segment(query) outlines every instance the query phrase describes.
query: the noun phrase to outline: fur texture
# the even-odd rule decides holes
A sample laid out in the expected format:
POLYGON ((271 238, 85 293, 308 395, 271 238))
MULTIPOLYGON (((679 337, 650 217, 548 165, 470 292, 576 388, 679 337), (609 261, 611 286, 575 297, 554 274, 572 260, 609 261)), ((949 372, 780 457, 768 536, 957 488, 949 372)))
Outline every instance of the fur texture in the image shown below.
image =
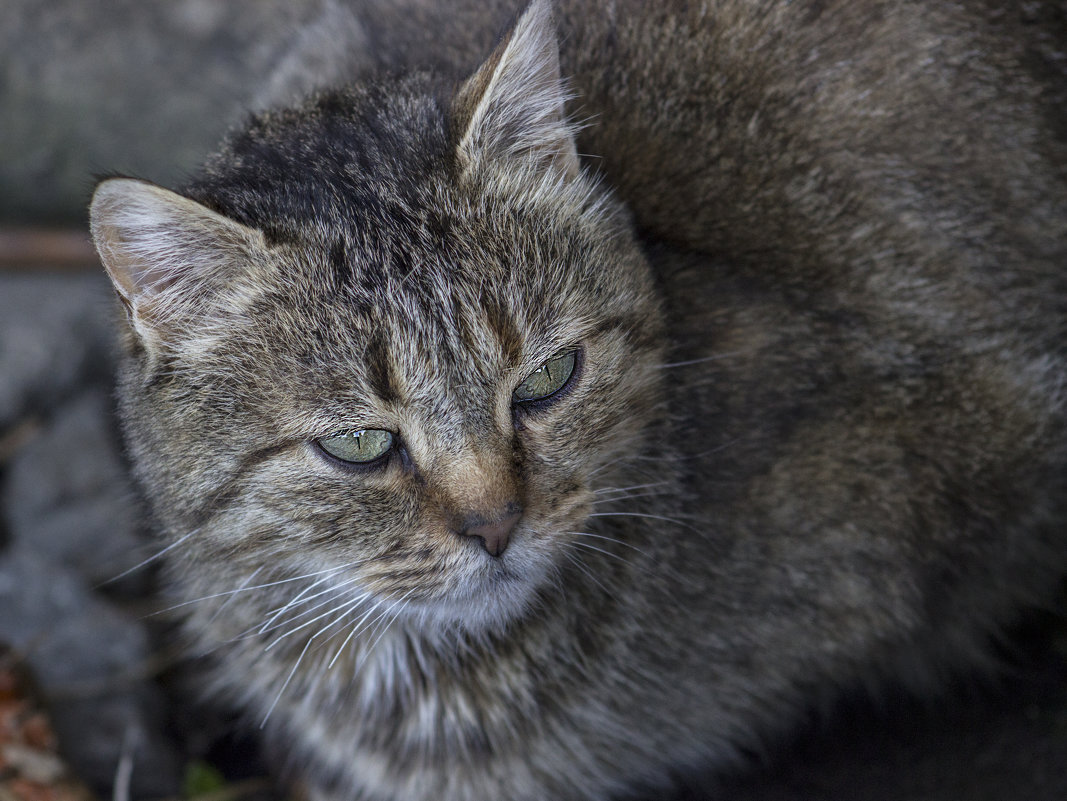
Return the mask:
POLYGON ((835 689, 892 678, 926 690, 949 667, 981 663, 989 636, 1022 605, 1046 599, 1066 566, 1067 442, 1064 417, 1066 160, 1047 54, 1059 45, 974 3, 838 2, 589 3, 534 0, 480 68, 461 76, 485 37, 481 27, 432 46, 398 21, 383 65, 426 64, 433 70, 365 80, 252 119, 180 194, 128 178, 104 181, 93 196, 92 233, 130 319, 120 395, 131 454, 160 531, 191 639, 216 657, 215 689, 262 723, 317 799, 594 799, 666 785, 680 772, 721 770, 742 749, 788 727, 805 706, 835 689), (331 434, 389 430, 394 446, 370 466, 338 462, 315 443, 331 434), (576 369, 553 396, 516 403, 513 390, 561 352, 576 352, 576 369), (520 515, 497 556, 468 533, 520 515))

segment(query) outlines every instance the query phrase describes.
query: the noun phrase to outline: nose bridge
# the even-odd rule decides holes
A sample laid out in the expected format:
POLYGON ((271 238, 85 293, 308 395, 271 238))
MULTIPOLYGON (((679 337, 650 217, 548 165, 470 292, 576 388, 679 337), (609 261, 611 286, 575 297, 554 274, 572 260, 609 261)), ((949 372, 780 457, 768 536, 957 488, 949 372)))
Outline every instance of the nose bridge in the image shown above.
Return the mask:
POLYGON ((455 534, 479 541, 486 552, 493 557, 500 557, 508 547, 515 527, 522 516, 523 510, 515 467, 508 448, 500 443, 492 444, 469 444, 450 460, 447 470, 442 471, 443 479, 439 493, 449 526, 455 534))
POLYGON ((468 441, 461 451, 451 458, 446 457, 441 474, 442 479, 441 494, 447 498, 447 504, 453 513, 461 517, 494 518, 514 510, 520 503, 516 471, 510 448, 499 442, 478 442, 468 441))

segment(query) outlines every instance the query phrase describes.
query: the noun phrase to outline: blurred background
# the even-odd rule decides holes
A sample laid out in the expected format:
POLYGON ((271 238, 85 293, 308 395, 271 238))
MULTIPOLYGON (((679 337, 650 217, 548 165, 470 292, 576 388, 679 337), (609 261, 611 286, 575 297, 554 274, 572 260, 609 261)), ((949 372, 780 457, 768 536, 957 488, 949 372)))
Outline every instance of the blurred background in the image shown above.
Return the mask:
MULTIPOLYGON (((228 734, 230 713, 194 704, 195 666, 181 660, 154 584, 154 547, 129 477, 113 414, 113 341, 119 322, 112 294, 88 241, 85 211, 96 177, 119 172, 174 186, 194 169, 227 129, 248 112, 296 97, 317 83, 332 84, 371 66, 383 40, 366 8, 329 0, 0 0, 0 392, 0 800, 82 798, 143 799, 273 797, 251 739, 228 734)), ((1067 650, 1062 620, 1050 611, 1032 610, 996 648, 1004 669, 984 678, 964 677, 942 698, 924 704, 892 691, 813 709, 810 723, 790 742, 772 743, 719 791, 720 797, 754 801, 880 799, 1067 799, 1067 650)), ((691 788, 681 798, 702 797, 691 788)))

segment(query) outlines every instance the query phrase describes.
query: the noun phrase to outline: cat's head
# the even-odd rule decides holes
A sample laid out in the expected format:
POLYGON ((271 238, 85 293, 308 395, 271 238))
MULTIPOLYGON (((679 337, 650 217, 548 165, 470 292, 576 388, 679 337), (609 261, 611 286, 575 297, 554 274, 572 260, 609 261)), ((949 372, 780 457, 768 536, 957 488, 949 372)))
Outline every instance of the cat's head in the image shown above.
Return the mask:
POLYGON ((617 203, 579 166, 547 3, 534 3, 483 66, 457 88, 428 74, 317 95, 300 108, 264 114, 237 133, 182 195, 133 179, 108 179, 97 188, 90 213, 96 245, 128 314, 127 351, 121 394, 130 449, 160 525, 176 541, 175 560, 222 590, 259 568, 261 580, 324 574, 358 598, 400 604, 414 614, 476 628, 520 614, 566 562, 566 541, 586 526, 595 487, 618 481, 647 444, 658 401, 662 322, 647 266, 617 203))

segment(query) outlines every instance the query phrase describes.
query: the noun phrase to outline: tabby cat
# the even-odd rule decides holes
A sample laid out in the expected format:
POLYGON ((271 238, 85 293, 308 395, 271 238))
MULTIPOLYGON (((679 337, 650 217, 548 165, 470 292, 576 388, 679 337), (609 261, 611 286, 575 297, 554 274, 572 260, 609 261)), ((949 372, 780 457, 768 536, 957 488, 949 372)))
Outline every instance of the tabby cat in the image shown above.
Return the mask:
POLYGON ((213 691, 243 707, 313 799, 600 799, 663 790, 681 775, 715 773, 840 689, 892 680, 927 692, 947 671, 983 662, 990 636, 1025 604, 1046 601, 1067 566, 1067 430, 1065 426, 1067 153, 1055 56, 1066 34, 982 2, 722 0, 653 3, 533 0, 480 67, 474 55, 511 3, 437 5, 401 0, 355 7, 382 35, 381 73, 253 117, 179 194, 129 177, 102 181, 91 203, 92 236, 128 316, 119 399, 130 453, 151 508, 190 638, 214 660, 213 691))

